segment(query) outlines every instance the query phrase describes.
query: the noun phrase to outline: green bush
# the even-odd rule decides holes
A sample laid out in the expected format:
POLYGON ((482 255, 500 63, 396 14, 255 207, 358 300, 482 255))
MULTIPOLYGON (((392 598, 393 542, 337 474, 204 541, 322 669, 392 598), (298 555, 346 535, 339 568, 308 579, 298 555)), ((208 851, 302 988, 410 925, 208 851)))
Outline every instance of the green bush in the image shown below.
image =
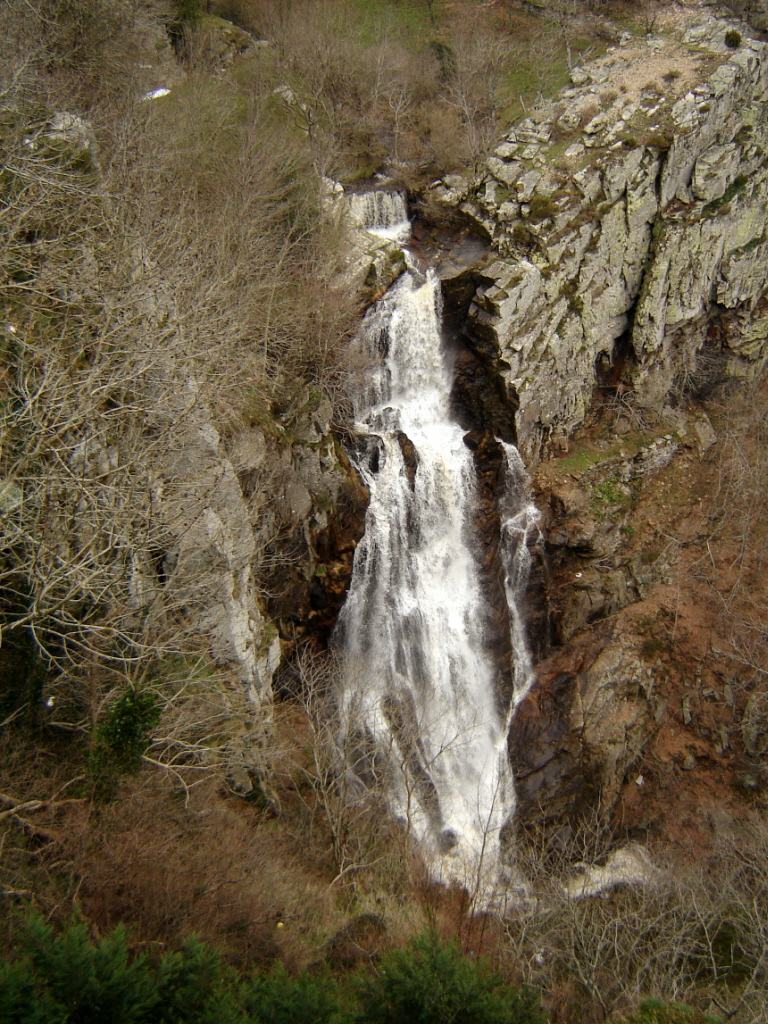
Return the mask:
MULTIPOLYGON (((376 976, 352 977, 341 986, 327 973, 303 973, 294 977, 280 965, 242 981, 234 970, 222 964, 218 951, 193 937, 180 950, 157 953, 131 951, 127 929, 121 926, 94 942, 90 937, 86 923, 75 917, 59 932, 33 914, 22 931, 15 959, 0 962, 0 1024, 236 1024, 422 1024, 546 1024, 536 996, 530 989, 517 989, 504 983, 483 961, 467 958, 455 943, 443 944, 432 930, 417 937, 404 948, 383 955, 376 976)), ((638 1018, 637 1024, 699 1024, 698 1019, 676 1018, 638 1018)))
POLYGON ((11 985, 0 984, 0 1023, 9 1024, 32 1020, 44 1024, 64 1023, 87 1024, 108 1020, 116 1024, 132 1024, 141 1020, 151 996, 151 987, 144 958, 129 959, 125 930, 119 927, 96 945, 89 941, 86 924, 75 920, 58 935, 40 917, 32 917, 26 927, 21 944, 26 957, 2 968, 11 985))
POLYGON ((730 29, 725 34, 725 43, 728 48, 733 49, 738 49, 742 41, 742 37, 739 31, 735 29, 730 29))
POLYGON ((32 916, 24 929, 19 947, 20 959, 0 964, 0 1024, 149 1024, 233 1024, 241 1020, 233 975, 222 967, 217 951, 192 937, 179 952, 169 952, 154 958, 145 953, 133 954, 129 948, 127 931, 121 925, 95 943, 89 938, 87 925, 76 918, 58 933, 38 916, 32 916))
POLYGON ((113 795, 119 776, 127 774, 136 774, 139 770, 150 739, 150 730, 159 722, 160 710, 156 694, 149 690, 139 691, 129 689, 109 708, 103 719, 96 727, 89 757, 89 771, 101 796, 107 798, 113 795))
POLYGON ((304 973, 294 978, 281 965, 277 965, 267 974, 256 973, 243 989, 242 998, 243 1007, 251 1020, 260 1024, 337 1024, 341 1024, 344 1017, 335 982, 327 974, 311 975, 304 973))
POLYGON ((516 989, 502 982, 483 961, 466 958, 456 943, 443 944, 433 930, 418 936, 402 949, 389 952, 383 956, 376 976, 362 981, 359 992, 361 1008, 357 1019, 365 1024, 512 1024, 544 1024, 544 1018, 536 996, 530 989, 516 989))
POLYGON ((231 1024, 241 1020, 238 995, 234 984, 236 975, 222 967, 218 951, 194 937, 189 937, 180 952, 168 952, 157 963, 154 975, 154 999, 146 1017, 146 1024, 231 1024))
POLYGON ((173 0, 173 5, 178 21, 183 24, 194 24, 202 17, 202 5, 201 0, 173 0))
POLYGON ((45 1013, 42 1000, 37 993, 37 981, 34 971, 26 961, 11 963, 0 963, 0 1024, 17 1024, 22 1021, 26 1024, 43 1024, 51 1019, 50 1013, 45 1013))

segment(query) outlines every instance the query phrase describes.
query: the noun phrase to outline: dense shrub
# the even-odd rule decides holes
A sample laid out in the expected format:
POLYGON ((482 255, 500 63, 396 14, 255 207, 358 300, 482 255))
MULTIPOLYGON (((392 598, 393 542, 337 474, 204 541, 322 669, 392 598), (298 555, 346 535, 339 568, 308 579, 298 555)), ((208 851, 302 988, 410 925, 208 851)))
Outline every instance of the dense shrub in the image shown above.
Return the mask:
POLYGON ((325 974, 316 975, 302 974, 297 977, 290 976, 281 965, 276 965, 268 974, 256 973, 244 988, 242 994, 243 1006, 249 1018, 262 1024, 341 1024, 345 1017, 339 998, 337 987, 332 978, 325 974))
POLYGON ((126 931, 121 925, 95 943, 90 940, 86 923, 75 919, 58 934, 39 917, 32 917, 24 930, 19 959, 0 965, 0 1024, 17 1024, 21 1021, 40 1024, 152 1024, 228 1024, 238 1019, 236 1003, 232 994, 232 978, 222 966, 217 951, 191 938, 180 952, 169 952, 156 959, 145 953, 131 954, 126 931))
POLYGON ((432 930, 418 936, 403 949, 390 951, 382 959, 377 975, 361 984, 361 1013, 357 1020, 374 1024, 400 1024, 405 1021, 415 1024, 545 1024, 536 994, 530 989, 519 990, 505 984, 482 961, 467 958, 456 943, 443 944, 432 930))
POLYGON ((218 951, 192 937, 179 952, 131 952, 126 931, 121 925, 94 943, 83 920, 75 919, 59 932, 34 915, 25 928, 17 960, 0 964, 0 1024, 102 1024, 300 1024, 326 1024, 398 1022, 420 1024, 545 1024, 537 999, 531 990, 517 990, 503 983, 483 962, 466 958, 456 944, 443 944, 432 931, 419 936, 403 949, 385 954, 375 977, 351 978, 343 991, 327 973, 291 975, 280 965, 242 980, 221 962, 218 951))

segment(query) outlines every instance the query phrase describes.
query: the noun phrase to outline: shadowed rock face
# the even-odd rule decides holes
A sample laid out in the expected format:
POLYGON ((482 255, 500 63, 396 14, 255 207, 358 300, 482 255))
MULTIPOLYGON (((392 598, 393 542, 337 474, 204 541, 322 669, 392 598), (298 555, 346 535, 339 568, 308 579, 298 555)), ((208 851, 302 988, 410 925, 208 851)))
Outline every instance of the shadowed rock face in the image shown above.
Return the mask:
POLYGON ((515 403, 508 395, 503 381, 498 373, 494 373, 491 366, 468 347, 463 347, 457 354, 454 366, 455 380, 451 399, 453 415, 466 429, 488 431, 494 436, 509 443, 515 444, 515 403))
MULTIPOLYGON (((480 360, 495 367, 518 408, 514 422, 518 443, 529 464, 550 452, 557 441, 584 421, 596 387, 632 395, 637 405, 660 412, 673 389, 696 392, 717 362, 716 375, 742 377, 758 372, 768 350, 768 324, 763 297, 767 284, 768 130, 761 113, 768 94, 768 44, 750 38, 745 25, 740 48, 731 51, 724 40, 729 24, 705 17, 678 39, 652 40, 617 49, 573 74, 578 84, 539 108, 507 135, 474 183, 446 180, 434 189, 434 199, 474 220, 491 241, 491 255, 443 284, 445 292, 465 296, 470 278, 476 286, 460 331, 480 360), (631 85, 650 58, 667 71, 661 84, 631 85)), ((469 387, 467 412, 476 417, 487 413, 469 387)))
POLYGON ((266 608, 284 641, 292 642, 306 637, 323 647, 328 641, 349 586, 355 549, 363 533, 368 494, 340 446, 330 435, 328 421, 320 417, 320 424, 312 429, 291 423, 292 443, 279 436, 266 442, 259 431, 250 431, 261 438, 261 451, 248 460, 241 450, 237 467, 259 550, 266 553, 266 578, 261 582, 268 593, 266 608))
POLYGON ((485 627, 487 649, 496 669, 496 686, 501 708, 508 706, 512 688, 512 650, 510 636, 509 610, 504 587, 503 567, 500 549, 501 526, 499 508, 499 499, 504 483, 504 449, 490 432, 471 431, 465 438, 465 443, 472 451, 478 484, 471 533, 471 547, 478 565, 481 589, 485 602, 484 612, 487 619, 485 627))
POLYGON ((340 610, 346 598, 352 574, 352 564, 358 541, 363 536, 365 516, 368 503, 368 493, 349 466, 345 479, 340 487, 335 510, 326 528, 318 531, 313 536, 315 555, 318 563, 325 567, 325 573, 313 575, 309 593, 310 612, 308 616, 309 629, 313 636, 322 643, 326 643, 332 632, 340 610))
POLYGON ((536 682, 520 705, 509 734, 509 751, 516 781, 518 819, 521 826, 540 825, 589 813, 592 809, 610 810, 618 798, 625 772, 651 737, 655 723, 650 704, 652 672, 636 653, 633 641, 624 641, 618 626, 605 623, 581 636, 538 666, 536 682))

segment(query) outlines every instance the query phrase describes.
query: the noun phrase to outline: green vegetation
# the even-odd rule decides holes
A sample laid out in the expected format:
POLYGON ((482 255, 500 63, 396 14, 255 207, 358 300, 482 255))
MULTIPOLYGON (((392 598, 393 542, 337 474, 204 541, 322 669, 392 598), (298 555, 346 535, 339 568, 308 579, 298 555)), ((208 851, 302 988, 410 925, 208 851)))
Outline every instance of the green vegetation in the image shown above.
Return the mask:
POLYGON ((405 949, 387 952, 373 973, 359 973, 338 983, 325 972, 291 975, 280 965, 242 977, 224 964, 216 950, 191 937, 179 951, 149 952, 132 950, 128 933, 121 925, 95 941, 90 938, 86 924, 75 917, 58 933, 39 916, 31 916, 22 934, 16 958, 0 962, 0 1024, 98 1024, 257 1024, 403 1024, 545 1024, 538 999, 531 989, 518 989, 503 983, 482 961, 468 959, 455 943, 443 944, 432 930, 414 938, 405 949))
POLYGON ((729 29, 725 34, 724 40, 727 47, 731 49, 737 49, 741 46, 742 38, 741 33, 735 29, 729 29))
POLYGON ((156 694, 148 690, 138 692, 130 688, 118 698, 102 716, 97 725, 88 760, 90 773, 95 781, 99 793, 104 796, 113 796, 120 775, 137 773, 142 766, 142 758, 149 745, 151 731, 159 722, 161 715, 160 705, 156 694))
POLYGON ((666 1003, 657 999, 648 999, 641 1004, 637 1012, 628 1017, 623 1018, 616 1024, 721 1024, 722 1018, 704 1013, 684 1004, 678 1003, 666 1003))
POLYGON ((570 452, 558 460, 559 467, 566 471, 580 473, 599 463, 605 457, 605 453, 601 451, 593 451, 583 449, 570 452))
POLYGON ((444 945, 433 931, 429 931, 413 939, 405 949, 391 951, 385 955, 375 976, 362 981, 360 989, 361 1012, 357 1019, 375 1024, 400 1024, 405 1021, 421 1024, 546 1024, 537 997, 530 989, 519 990, 506 985, 481 961, 467 959, 455 943, 444 945))
POLYGON ((556 212, 556 207, 551 197, 536 194, 532 198, 529 205, 530 210, 529 219, 535 221, 540 221, 552 217, 556 212))
POLYGON ((602 519, 614 516, 621 511, 626 510, 628 498, 619 481, 614 478, 593 486, 590 502, 591 510, 597 519, 602 519))
POLYGON ((183 25, 192 26, 196 24, 201 19, 203 11, 202 0, 172 0, 173 7, 179 22, 183 25))
POLYGON ((435 29, 435 22, 440 22, 444 4, 441 0, 415 0, 405 3, 394 3, 390 0, 353 0, 351 6, 358 24, 362 28, 364 42, 373 43, 380 37, 382 25, 386 24, 387 30, 402 42, 419 45, 429 38, 435 29))

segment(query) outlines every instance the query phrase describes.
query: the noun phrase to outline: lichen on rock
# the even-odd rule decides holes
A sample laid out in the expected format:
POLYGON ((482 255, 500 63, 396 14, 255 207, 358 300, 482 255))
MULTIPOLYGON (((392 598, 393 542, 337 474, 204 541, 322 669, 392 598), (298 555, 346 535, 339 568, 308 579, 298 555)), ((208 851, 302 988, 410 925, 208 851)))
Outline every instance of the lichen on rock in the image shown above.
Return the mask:
POLYGON ((768 91, 768 44, 751 38, 744 25, 741 46, 734 52, 722 41, 729 24, 704 17, 680 39, 651 40, 654 66, 666 70, 663 87, 650 82, 638 89, 636 65, 648 59, 641 45, 611 51, 576 74, 578 84, 539 108, 507 134, 479 177, 459 192, 442 182, 435 186, 434 200, 457 207, 489 236, 499 258, 477 271, 477 288, 464 327, 471 344, 494 356, 519 407, 516 426, 520 448, 530 462, 547 454, 556 435, 570 433, 584 421, 596 384, 629 392, 638 406, 659 413, 673 388, 695 378, 701 347, 717 345, 723 374, 744 377, 758 372, 768 347, 760 306, 766 287, 766 229, 768 222, 768 132, 761 113, 768 91), (511 217, 509 195, 519 202, 511 217))

